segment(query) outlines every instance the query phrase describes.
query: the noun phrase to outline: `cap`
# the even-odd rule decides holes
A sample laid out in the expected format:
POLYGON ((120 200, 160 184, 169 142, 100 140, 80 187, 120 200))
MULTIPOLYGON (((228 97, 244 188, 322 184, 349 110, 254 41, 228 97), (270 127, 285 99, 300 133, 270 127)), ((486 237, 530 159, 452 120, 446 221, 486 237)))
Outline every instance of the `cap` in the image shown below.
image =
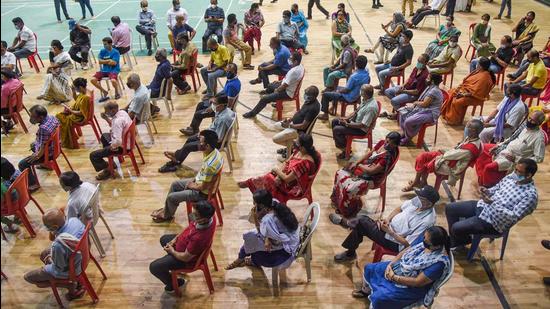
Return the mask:
POLYGON ((71 31, 76 27, 76 21, 74 19, 70 19, 68 22, 70 32, 71 31))
POLYGON ((439 193, 432 186, 428 185, 427 185, 420 189, 415 189, 415 193, 420 197, 426 198, 428 200, 433 204, 437 203, 439 201, 440 197, 439 193))
POLYGON ((213 148, 217 148, 218 140, 218 136, 216 132, 212 130, 204 130, 200 132, 200 135, 204 136, 205 142, 205 143, 209 145, 213 148))

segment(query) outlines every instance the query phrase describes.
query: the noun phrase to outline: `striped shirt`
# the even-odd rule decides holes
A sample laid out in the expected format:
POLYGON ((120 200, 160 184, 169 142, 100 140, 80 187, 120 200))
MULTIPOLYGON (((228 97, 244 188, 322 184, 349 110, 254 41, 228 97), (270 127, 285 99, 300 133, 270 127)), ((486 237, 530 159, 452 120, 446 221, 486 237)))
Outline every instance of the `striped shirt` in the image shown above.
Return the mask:
MULTIPOLYGON (((49 140, 56 129, 60 125, 56 117, 48 115, 44 119, 39 125, 39 127, 36 133, 36 138, 33 149, 36 154, 42 146, 49 140)), ((51 147, 49 150, 52 151, 51 147)))
MULTIPOLYGON (((224 162, 222 154, 217 150, 219 149, 215 149, 207 155, 203 157, 201 168, 195 177, 195 183, 199 184, 211 182, 213 177, 219 173, 223 167, 224 162)), ((206 188, 200 192, 208 195, 208 188, 206 188)))

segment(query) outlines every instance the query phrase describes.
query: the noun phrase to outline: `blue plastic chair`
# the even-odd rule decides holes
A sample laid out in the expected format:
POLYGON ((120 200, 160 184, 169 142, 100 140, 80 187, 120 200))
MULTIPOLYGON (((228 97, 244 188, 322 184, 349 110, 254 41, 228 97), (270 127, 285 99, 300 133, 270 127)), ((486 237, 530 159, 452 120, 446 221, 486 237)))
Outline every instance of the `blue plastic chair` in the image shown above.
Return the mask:
POLYGON ((492 242, 497 238, 503 238, 502 243, 501 249, 500 260, 502 260, 504 255, 505 250, 509 234, 509 230, 508 230, 501 234, 478 234, 474 235, 470 249, 467 255, 467 259, 470 263, 472 261, 479 247, 480 241, 484 238, 489 238, 491 243, 492 242))

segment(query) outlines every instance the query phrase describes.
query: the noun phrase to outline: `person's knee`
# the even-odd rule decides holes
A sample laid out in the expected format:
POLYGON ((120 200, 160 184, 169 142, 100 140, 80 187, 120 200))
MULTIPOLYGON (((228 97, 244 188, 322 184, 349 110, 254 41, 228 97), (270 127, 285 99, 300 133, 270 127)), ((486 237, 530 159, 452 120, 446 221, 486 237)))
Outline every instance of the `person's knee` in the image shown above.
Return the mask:
POLYGON ((157 277, 161 273, 160 268, 160 262, 159 264, 158 260, 154 260, 154 261, 150 263, 149 268, 150 273, 157 277))

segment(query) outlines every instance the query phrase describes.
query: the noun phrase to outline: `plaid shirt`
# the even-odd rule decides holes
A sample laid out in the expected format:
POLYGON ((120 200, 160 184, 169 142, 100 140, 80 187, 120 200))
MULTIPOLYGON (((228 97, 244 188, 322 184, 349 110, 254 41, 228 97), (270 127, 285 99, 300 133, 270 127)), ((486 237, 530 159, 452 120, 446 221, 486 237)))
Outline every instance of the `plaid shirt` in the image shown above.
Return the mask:
POLYGON ((39 124, 39 128, 36 134, 36 139, 34 144, 34 148, 33 150, 36 154, 42 146, 52 135, 57 127, 60 125, 56 117, 49 115, 47 115, 45 119, 39 124))
POLYGON ((493 202, 489 205, 482 200, 478 201, 477 206, 483 208, 482 212, 479 214, 479 218, 492 225, 498 231, 502 233, 509 229, 520 220, 535 210, 537 206, 538 198, 537 190, 533 182, 525 184, 517 184, 517 176, 513 173, 504 178, 496 185, 489 189, 489 194, 493 202))

